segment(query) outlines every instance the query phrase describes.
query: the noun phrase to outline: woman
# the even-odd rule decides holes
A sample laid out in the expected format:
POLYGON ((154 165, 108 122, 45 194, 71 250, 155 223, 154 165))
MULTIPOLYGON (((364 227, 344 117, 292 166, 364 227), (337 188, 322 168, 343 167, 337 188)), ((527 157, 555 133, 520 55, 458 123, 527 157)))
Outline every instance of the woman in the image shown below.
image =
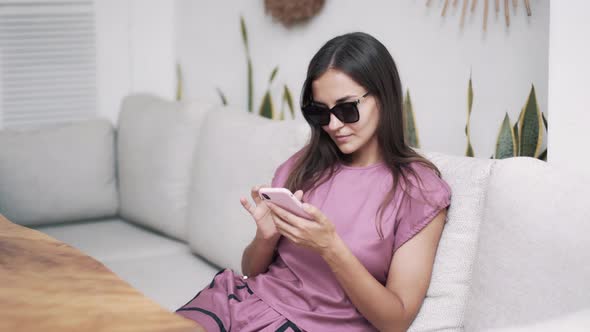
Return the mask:
POLYGON ((276 169, 271 186, 288 188, 305 202, 304 207, 314 220, 300 218, 273 204, 261 201, 258 197, 259 186, 253 188, 251 193, 255 206, 242 197, 241 202, 257 224, 256 236, 243 253, 242 270, 247 277, 242 277, 227 269, 220 271, 211 284, 176 312, 199 323, 211 331, 396 331, 405 331, 414 319, 424 299, 430 280, 435 255, 450 203, 451 191, 436 167, 405 144, 403 130, 401 82, 394 62, 388 51, 379 41, 365 33, 352 33, 337 37, 327 42, 311 60, 302 92, 302 111, 313 132, 307 145, 276 169))

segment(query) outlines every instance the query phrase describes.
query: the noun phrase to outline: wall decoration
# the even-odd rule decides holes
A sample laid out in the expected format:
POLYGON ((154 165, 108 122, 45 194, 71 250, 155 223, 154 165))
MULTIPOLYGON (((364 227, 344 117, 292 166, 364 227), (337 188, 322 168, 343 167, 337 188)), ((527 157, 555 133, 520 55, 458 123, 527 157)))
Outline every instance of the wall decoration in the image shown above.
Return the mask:
MULTIPOLYGON (((504 16, 506 24, 506 28, 510 26, 510 2, 512 2, 512 11, 515 15, 518 8, 519 0, 493 0, 494 2, 494 8, 496 15, 499 15, 502 10, 504 11, 504 16), (503 5, 499 2, 503 1, 503 5)), ((478 4, 478 0, 471 0, 471 5, 469 6, 469 0, 463 0, 461 8, 461 12, 460 27, 463 28, 468 7, 471 14, 475 13, 476 8, 478 4)), ((485 32, 487 28, 487 24, 490 2, 491 0, 482 0, 483 4, 483 31, 485 32)), ((457 7, 460 1, 458 0, 444 0, 441 16, 445 17, 450 5, 457 7)), ((532 15, 530 0, 523 0, 523 4, 527 17, 532 15)), ((432 0, 427 0, 426 6, 430 7, 432 3, 432 0)))
POLYGON ((308 20, 319 13, 325 2, 325 0, 265 0, 264 3, 266 12, 269 13, 277 20, 287 27, 290 27, 295 24, 307 21, 308 20))

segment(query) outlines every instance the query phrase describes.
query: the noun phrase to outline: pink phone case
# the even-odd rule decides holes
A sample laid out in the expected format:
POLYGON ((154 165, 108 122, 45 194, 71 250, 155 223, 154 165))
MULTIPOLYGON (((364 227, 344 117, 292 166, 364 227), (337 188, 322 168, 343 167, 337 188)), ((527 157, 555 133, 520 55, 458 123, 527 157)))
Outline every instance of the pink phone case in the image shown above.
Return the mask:
POLYGON ((259 191, 259 195, 263 200, 272 202, 277 205, 286 210, 294 214, 303 218, 310 219, 314 219, 303 210, 302 204, 288 189, 284 188, 260 188, 259 191))

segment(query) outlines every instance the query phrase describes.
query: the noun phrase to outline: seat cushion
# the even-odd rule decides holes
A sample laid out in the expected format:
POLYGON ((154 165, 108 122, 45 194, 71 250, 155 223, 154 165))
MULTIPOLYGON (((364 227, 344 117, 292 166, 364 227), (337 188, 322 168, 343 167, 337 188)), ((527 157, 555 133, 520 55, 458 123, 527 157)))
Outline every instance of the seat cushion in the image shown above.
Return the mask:
POLYGON ((103 220, 97 220, 37 227, 36 229, 49 235, 80 250, 86 254, 102 262, 109 261, 117 261, 162 255, 181 253, 189 251, 188 247, 182 242, 163 236, 145 228, 132 224, 120 219, 114 218, 103 220))
POLYGON ((132 224, 120 219, 107 219, 37 227, 36 229, 77 248, 83 252, 99 261, 132 286, 162 306, 172 311, 178 308, 188 301, 201 289, 209 283, 219 268, 192 254, 187 245, 181 242, 156 233, 148 229, 132 224))
POLYGON ((408 331, 463 331, 464 317, 471 280, 473 263, 475 258, 479 228, 482 221, 487 188, 491 170, 494 161, 490 160, 448 155, 440 153, 417 150, 436 165, 441 172, 442 177, 451 187, 451 203, 447 215, 447 220, 438 247, 432 273, 431 281, 421 309, 408 331))
POLYGON ((186 216, 188 197, 191 180, 192 161, 202 118, 208 108, 202 104, 167 101, 151 95, 133 95, 125 98, 119 118, 117 146, 120 200, 120 216, 129 221, 154 229, 181 240, 187 241, 186 216))
POLYGON ((590 307, 590 243, 588 236, 590 229, 589 215, 590 179, 588 175, 556 167, 544 162, 528 157, 517 157, 498 161, 492 170, 484 219, 480 231, 480 237, 473 275, 473 282, 466 317, 466 330, 471 331, 527 324, 584 308, 590 307))
POLYGON ((485 329, 485 332, 553 332, 557 331, 578 332, 588 332, 590 329, 590 308, 586 308, 575 312, 565 314, 535 322, 530 324, 500 328, 485 329))
POLYGON ((170 311, 174 311, 189 301, 202 289, 208 286, 215 275, 220 269, 187 251, 175 253, 147 256, 138 258, 112 261, 108 260, 103 263, 121 278, 148 297, 170 311))
POLYGON ((250 199, 250 190, 254 185, 266 184, 270 185, 275 169, 289 157, 303 147, 309 134, 309 126, 303 121, 277 121, 264 118, 241 109, 222 108, 209 112, 203 124, 195 157, 192 188, 190 196, 189 219, 189 243, 193 251, 219 266, 230 268, 237 272, 241 270, 241 258, 244 249, 254 237, 256 226, 250 215, 244 209, 240 203, 240 196, 250 199))
POLYGON ((94 119, 64 124, 47 125, 33 129, 13 129, 0 131, 0 212, 13 222, 29 226, 76 220, 107 217, 116 215, 118 208, 118 200, 115 167, 115 134, 112 124, 104 119, 94 119))

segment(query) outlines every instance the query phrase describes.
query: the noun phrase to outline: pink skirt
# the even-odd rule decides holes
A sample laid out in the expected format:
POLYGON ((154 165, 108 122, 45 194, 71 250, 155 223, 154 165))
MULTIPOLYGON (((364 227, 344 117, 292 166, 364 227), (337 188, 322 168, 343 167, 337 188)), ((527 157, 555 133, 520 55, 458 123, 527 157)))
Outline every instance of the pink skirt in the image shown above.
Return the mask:
POLYGON ((223 332, 230 331, 236 331, 245 332, 250 331, 295 332, 304 331, 270 307, 248 288, 247 280, 237 275, 231 269, 224 269, 217 273, 210 284, 199 292, 193 299, 177 310, 176 314, 195 321, 204 327, 208 332, 219 331, 223 332))

